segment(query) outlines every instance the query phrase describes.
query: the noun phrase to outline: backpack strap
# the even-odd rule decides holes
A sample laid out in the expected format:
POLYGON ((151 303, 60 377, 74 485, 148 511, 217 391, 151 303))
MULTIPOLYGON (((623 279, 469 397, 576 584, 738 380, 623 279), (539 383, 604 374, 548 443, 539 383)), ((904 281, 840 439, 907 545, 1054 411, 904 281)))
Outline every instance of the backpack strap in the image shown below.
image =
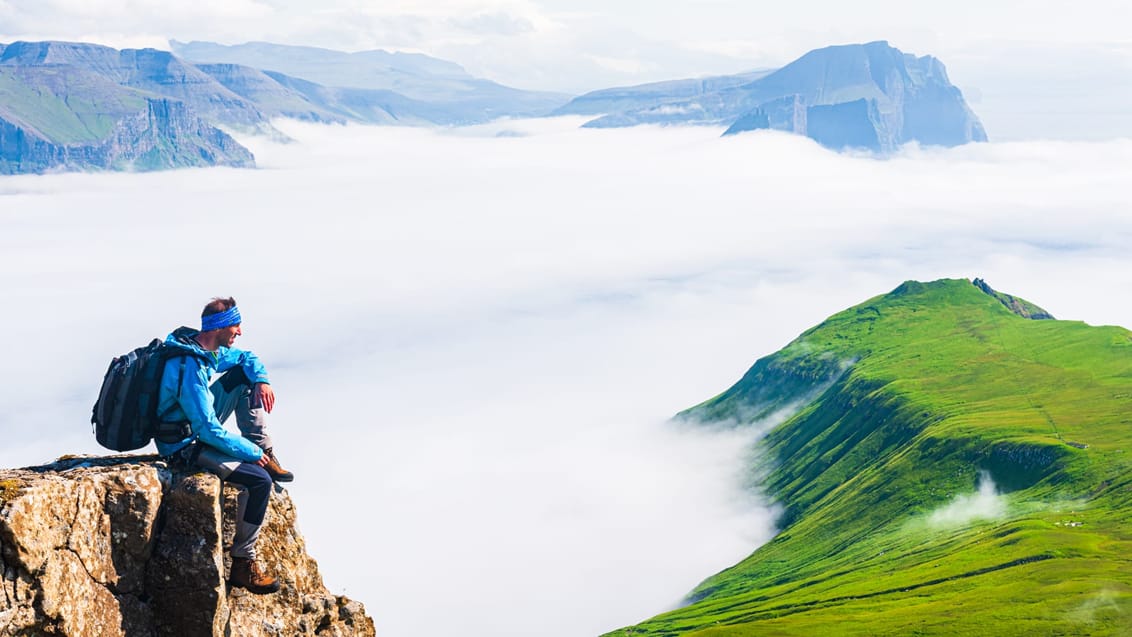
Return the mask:
POLYGON ((176 347, 166 346, 166 350, 163 354, 164 362, 179 357, 176 403, 163 413, 155 415, 155 437, 162 439, 167 442, 177 442, 190 436, 192 432, 190 421, 168 422, 164 418, 178 406, 182 393, 182 388, 186 367, 186 362, 189 357, 193 357, 204 362, 208 362, 205 357, 193 351, 187 351, 176 347))
MULTIPOLYGON (((176 398, 178 404, 181 397, 183 380, 185 371, 187 354, 186 356, 180 356, 181 360, 180 361, 177 385, 176 398)), ((157 421, 158 425, 165 423, 165 418, 172 410, 176 408, 177 404, 176 403, 163 413, 157 414, 157 421)), ((174 355, 175 356, 169 356, 166 360, 171 359, 178 356, 174 355)))

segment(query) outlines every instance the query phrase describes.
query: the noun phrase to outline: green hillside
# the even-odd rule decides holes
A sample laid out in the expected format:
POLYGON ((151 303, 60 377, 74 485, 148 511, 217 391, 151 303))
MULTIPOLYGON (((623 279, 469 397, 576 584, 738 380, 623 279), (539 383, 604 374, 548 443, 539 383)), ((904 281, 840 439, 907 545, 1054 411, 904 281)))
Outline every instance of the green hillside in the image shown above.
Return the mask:
POLYGON ((610 635, 1132 635, 1132 333, 1120 327, 1093 327, 1079 322, 1033 319, 1049 315, 1031 303, 959 279, 907 284, 835 315, 772 355, 759 360, 734 387, 681 415, 701 421, 734 421, 738 427, 783 408, 798 412, 767 435, 750 474, 783 506, 779 535, 740 563, 706 580, 692 592, 687 606, 610 635))
POLYGON ((146 109, 146 100, 136 91, 123 88, 97 75, 74 68, 63 66, 29 68, 12 66, 0 66, 0 116, 39 134, 45 139, 60 144, 73 144, 99 142, 105 139, 122 117, 146 109))

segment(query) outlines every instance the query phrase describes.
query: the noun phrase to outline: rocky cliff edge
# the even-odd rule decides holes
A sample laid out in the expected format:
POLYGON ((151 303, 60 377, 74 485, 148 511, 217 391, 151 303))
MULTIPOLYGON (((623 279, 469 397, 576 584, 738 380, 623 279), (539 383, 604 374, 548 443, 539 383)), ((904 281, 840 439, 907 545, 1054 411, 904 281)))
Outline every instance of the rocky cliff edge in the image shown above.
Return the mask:
POLYGON ((329 593, 296 525, 296 510, 287 492, 278 486, 272 495, 268 519, 258 543, 259 560, 284 584, 280 592, 262 597, 226 587, 227 550, 233 536, 237 491, 210 474, 175 472, 154 456, 113 456, 109 457, 66 457, 46 466, 0 470, 0 636, 62 635, 67 637, 326 636, 374 636, 375 627, 360 603, 329 593))

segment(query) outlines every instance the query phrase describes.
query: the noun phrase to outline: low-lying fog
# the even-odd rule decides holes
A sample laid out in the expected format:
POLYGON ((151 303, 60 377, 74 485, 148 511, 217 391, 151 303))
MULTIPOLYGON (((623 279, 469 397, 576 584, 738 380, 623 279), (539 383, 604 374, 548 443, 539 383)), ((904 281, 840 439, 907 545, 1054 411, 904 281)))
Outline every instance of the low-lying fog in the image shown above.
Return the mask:
POLYGON ((365 602, 382 635, 593 635, 667 610, 701 579, 739 560, 773 534, 773 505, 741 488, 743 460, 756 433, 687 431, 665 423, 668 416, 728 388, 752 363, 827 316, 912 279, 981 276, 998 289, 1029 299, 1061 318, 1128 325, 1132 286, 1132 142, 987 144, 948 150, 910 150, 891 160, 834 154, 798 137, 762 132, 724 139, 710 128, 583 130, 568 118, 439 131, 279 123, 295 143, 250 140, 261 170, 189 170, 149 174, 55 175, 0 178, 0 325, 8 360, 0 371, 0 466, 35 465, 65 453, 99 452, 88 429, 89 410, 109 358, 184 324, 195 324, 202 304, 215 295, 235 295, 246 318, 238 345, 257 352, 269 367, 278 400, 273 422, 279 456, 298 476, 292 487, 303 531, 330 587, 365 602))

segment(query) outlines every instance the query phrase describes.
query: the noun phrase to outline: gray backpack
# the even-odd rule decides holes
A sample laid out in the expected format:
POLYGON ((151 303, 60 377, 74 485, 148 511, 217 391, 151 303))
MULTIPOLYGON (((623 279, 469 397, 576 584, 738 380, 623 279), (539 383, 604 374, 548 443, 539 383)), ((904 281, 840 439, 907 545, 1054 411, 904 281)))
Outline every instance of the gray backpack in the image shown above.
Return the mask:
POLYGON ((146 446, 154 437, 171 441, 183 439, 192 432, 187 422, 163 423, 157 412, 161 380, 166 361, 174 357, 199 355, 154 339, 150 344, 113 359, 104 377, 98 398, 92 410, 91 420, 96 439, 103 447, 120 452, 136 450, 146 446))

